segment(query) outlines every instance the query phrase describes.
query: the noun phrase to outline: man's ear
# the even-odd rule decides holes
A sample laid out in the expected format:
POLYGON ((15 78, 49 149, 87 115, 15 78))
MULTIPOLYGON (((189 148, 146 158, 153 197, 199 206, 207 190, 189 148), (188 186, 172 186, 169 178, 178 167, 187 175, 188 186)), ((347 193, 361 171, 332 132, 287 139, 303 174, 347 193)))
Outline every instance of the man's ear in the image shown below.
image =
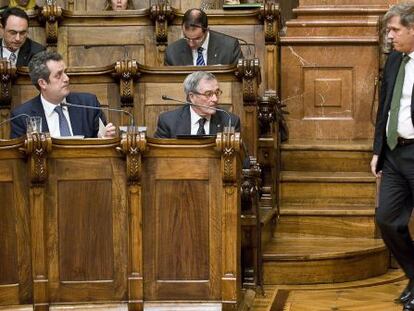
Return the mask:
POLYGON ((43 89, 45 88, 47 84, 48 84, 46 80, 42 79, 38 79, 38 81, 37 81, 40 88, 43 89))

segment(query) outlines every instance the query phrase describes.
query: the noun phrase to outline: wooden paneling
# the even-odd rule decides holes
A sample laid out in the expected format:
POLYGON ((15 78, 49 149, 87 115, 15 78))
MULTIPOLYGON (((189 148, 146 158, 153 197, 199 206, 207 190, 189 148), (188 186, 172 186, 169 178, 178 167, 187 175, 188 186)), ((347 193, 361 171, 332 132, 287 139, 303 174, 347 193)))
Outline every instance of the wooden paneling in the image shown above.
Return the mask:
POLYGON ((0 305, 27 304, 32 302, 32 278, 30 244, 30 224, 29 226, 30 213, 28 201, 28 188, 25 179, 25 164, 18 149, 22 147, 23 142, 18 143, 14 142, 4 142, 0 141, 0 199, 1 197, 0 209, 0 305))

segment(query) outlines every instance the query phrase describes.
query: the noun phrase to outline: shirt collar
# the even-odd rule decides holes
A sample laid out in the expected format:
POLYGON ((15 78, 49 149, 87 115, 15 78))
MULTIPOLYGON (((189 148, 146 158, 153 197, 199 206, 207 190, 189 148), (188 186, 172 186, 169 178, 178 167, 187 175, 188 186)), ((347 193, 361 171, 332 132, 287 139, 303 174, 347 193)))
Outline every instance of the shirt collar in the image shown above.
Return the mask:
POLYGON ((202 45, 200 46, 203 48, 203 52, 204 50, 206 51, 208 50, 209 36, 210 34, 208 30, 206 36, 206 37, 202 45))
MULTIPOLYGON (((40 95, 41 101, 41 102, 43 106, 45 113, 46 117, 50 117, 54 112, 56 105, 46 100, 42 95, 40 95)), ((62 106, 62 110, 64 111, 68 109, 67 106, 62 106)), ((66 103, 66 97, 62 102, 62 103, 66 103)))
MULTIPOLYGON (((201 117, 202 119, 203 117, 196 113, 191 105, 190 106, 191 122, 192 125, 198 124, 198 123, 201 117)), ((206 116, 204 118, 208 120, 209 121, 210 121, 211 115, 206 116)))
POLYGON ((5 49, 7 53, 8 51, 9 56, 11 53, 14 53, 17 57, 20 50, 20 48, 13 52, 8 49, 5 45, 4 38, 2 41, 2 48, 4 51, 5 49))

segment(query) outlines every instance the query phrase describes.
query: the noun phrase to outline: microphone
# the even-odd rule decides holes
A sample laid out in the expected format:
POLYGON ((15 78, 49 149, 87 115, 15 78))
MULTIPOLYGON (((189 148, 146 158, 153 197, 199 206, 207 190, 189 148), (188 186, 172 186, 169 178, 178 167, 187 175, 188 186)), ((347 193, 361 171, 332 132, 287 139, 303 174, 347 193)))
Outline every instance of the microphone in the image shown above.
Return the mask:
POLYGON ((133 115, 129 112, 125 110, 113 108, 97 106, 92 106, 82 105, 69 103, 65 102, 67 103, 63 103, 59 104, 63 107, 65 106, 72 107, 82 108, 98 110, 104 109, 109 111, 120 112, 127 114, 129 116, 130 120, 129 124, 130 126, 134 126, 134 120, 133 115))
POLYGON ((30 118, 30 115, 24 113, 20 113, 22 114, 19 114, 15 116, 4 120, 5 121, 0 122, 0 127, 9 122, 15 119, 19 118, 23 116, 27 118, 30 118))
POLYGON ((186 101, 182 101, 177 99, 172 98, 166 95, 162 95, 162 98, 163 100, 172 101, 188 105, 190 105, 204 108, 211 109, 216 111, 220 111, 224 113, 228 116, 229 121, 228 127, 230 131, 231 125, 231 116, 229 112, 223 109, 215 107, 213 107, 205 105, 197 104, 186 101))
POLYGON ((254 44, 249 43, 245 40, 241 38, 235 37, 231 35, 223 33, 213 30, 208 27, 203 27, 203 26, 192 23, 188 25, 192 27, 200 28, 204 31, 209 31, 217 34, 221 34, 229 37, 239 41, 246 45, 248 48, 248 57, 246 58, 251 58, 252 53, 251 48, 252 44, 254 47, 254 44))

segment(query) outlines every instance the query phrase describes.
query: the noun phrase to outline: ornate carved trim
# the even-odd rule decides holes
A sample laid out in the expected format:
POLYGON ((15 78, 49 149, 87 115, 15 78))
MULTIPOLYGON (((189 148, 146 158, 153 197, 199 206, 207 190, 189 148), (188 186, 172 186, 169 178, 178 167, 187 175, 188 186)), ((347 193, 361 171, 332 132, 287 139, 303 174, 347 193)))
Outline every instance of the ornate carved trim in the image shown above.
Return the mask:
POLYGON ((39 186, 43 185, 46 180, 48 176, 47 158, 47 154, 52 150, 52 141, 49 133, 34 133, 30 134, 27 134, 27 137, 25 141, 24 151, 29 158, 30 156, 30 179, 33 186, 39 186))
POLYGON ((259 59, 255 58, 256 59, 239 59, 237 67, 237 71, 235 73, 236 76, 243 81, 243 97, 244 105, 255 105, 257 99, 258 89, 261 82, 260 65, 259 59))
POLYGON ((279 41, 279 34, 280 16, 278 6, 274 3, 265 2, 264 7, 260 9, 259 18, 263 21, 264 25, 265 43, 268 44, 277 44, 279 41))
POLYGON ((11 104, 12 97, 11 92, 12 85, 12 81, 16 76, 16 70, 17 72, 16 66, 9 61, 5 59, 0 59, 0 107, 3 108, 9 108, 11 104))
POLYGON ((251 210, 246 210, 247 207, 252 207, 251 203, 257 195, 259 191, 260 185, 260 181, 261 169, 255 157, 251 156, 250 159, 250 168, 242 170, 242 174, 243 180, 241 186, 241 198, 243 202, 248 202, 251 204, 242 204, 242 209, 246 212, 251 213, 255 212, 251 210))
POLYGON ((45 29, 46 33, 46 43, 52 45, 56 45, 58 40, 58 24, 62 19, 62 8, 55 4, 53 5, 44 5, 39 15, 39 20, 46 25, 45 29))
POLYGON ((162 3, 160 4, 155 4, 151 6, 150 11, 150 16, 151 20, 155 23, 155 29, 156 41, 157 45, 167 46, 168 42, 168 24, 174 19, 175 15, 170 5, 166 3, 162 3))
POLYGON ((267 91, 263 96, 259 98, 258 105, 259 109, 258 110, 258 116, 260 131, 261 135, 267 135, 271 134, 271 125, 275 122, 276 118, 275 113, 277 103, 281 103, 275 91, 267 91))
POLYGON ((129 184, 139 183, 141 178, 142 170, 142 154, 146 148, 146 138, 144 132, 139 132, 141 133, 133 134, 128 133, 122 136, 121 145, 119 149, 126 157, 126 161, 127 179, 129 184))
POLYGON ((134 100, 134 82, 138 79, 140 75, 138 66, 138 62, 135 60, 131 60, 125 59, 116 62, 115 67, 115 71, 114 75, 119 79, 120 91, 121 105, 122 107, 129 106, 133 106, 134 100))
POLYGON ((222 153, 221 162, 222 179, 225 184, 234 183, 237 181, 237 154, 240 150, 241 144, 241 140, 240 133, 236 133, 234 132, 225 132, 217 134, 216 143, 216 149, 222 153))

